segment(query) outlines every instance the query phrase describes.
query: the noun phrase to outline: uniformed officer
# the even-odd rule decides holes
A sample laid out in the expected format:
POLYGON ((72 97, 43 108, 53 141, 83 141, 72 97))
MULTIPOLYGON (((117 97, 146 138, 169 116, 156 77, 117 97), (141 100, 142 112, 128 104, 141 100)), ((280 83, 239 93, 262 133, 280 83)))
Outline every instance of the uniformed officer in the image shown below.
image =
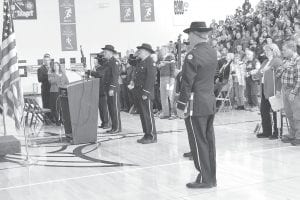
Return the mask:
POLYGON ((104 79, 104 89, 107 95, 107 102, 109 113, 109 114, 111 118, 112 125, 111 130, 107 131, 107 133, 112 133, 110 134, 121 132, 122 128, 121 127, 120 110, 119 93, 119 85, 118 81, 119 73, 118 63, 114 56, 116 52, 113 46, 111 45, 106 45, 103 49, 102 47, 104 58, 108 60, 107 61, 104 65, 107 69, 105 70, 104 79))
POLYGON ((89 72, 87 73, 96 78, 100 78, 99 95, 99 102, 98 106, 100 115, 101 123, 102 124, 98 127, 101 128, 106 129, 110 128, 109 123, 109 117, 107 101, 107 95, 104 88, 104 80, 105 70, 107 70, 108 69, 105 64, 108 61, 104 58, 103 53, 99 53, 101 54, 97 54, 97 56, 94 61, 95 61, 95 67, 96 71, 87 71, 89 72))
POLYGON ((151 56, 154 52, 151 45, 145 43, 137 47, 138 50, 137 55, 141 60, 138 63, 135 70, 134 81, 134 86, 137 94, 138 108, 143 129, 144 135, 142 138, 137 140, 138 143, 144 144, 157 143, 157 137, 153 109, 154 90, 156 73, 156 68, 155 64, 152 59, 151 56))
POLYGON ((217 54, 215 50, 211 48, 207 42, 209 32, 212 28, 207 28, 205 22, 192 22, 189 28, 183 31, 188 34, 190 43, 194 48, 186 55, 183 66, 182 73, 182 81, 179 98, 177 104, 178 114, 181 118, 185 118, 185 122, 188 134, 189 142, 195 166, 199 173, 199 174, 195 182, 186 184, 188 188, 210 188, 216 186, 216 160, 214 128, 213 125, 215 111, 216 109, 214 91, 214 76, 218 65, 217 58, 217 54))

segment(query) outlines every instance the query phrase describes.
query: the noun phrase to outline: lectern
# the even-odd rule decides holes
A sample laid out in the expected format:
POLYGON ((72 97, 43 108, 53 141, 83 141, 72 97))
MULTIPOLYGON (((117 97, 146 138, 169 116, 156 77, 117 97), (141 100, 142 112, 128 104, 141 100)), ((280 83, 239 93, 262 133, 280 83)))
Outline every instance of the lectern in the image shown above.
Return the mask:
POLYGON ((84 80, 78 81, 71 83, 65 88, 60 88, 60 92, 62 112, 62 117, 63 119, 66 137, 70 138, 72 144, 95 143, 97 140, 98 109, 99 93, 99 79, 92 79, 88 80, 84 80))

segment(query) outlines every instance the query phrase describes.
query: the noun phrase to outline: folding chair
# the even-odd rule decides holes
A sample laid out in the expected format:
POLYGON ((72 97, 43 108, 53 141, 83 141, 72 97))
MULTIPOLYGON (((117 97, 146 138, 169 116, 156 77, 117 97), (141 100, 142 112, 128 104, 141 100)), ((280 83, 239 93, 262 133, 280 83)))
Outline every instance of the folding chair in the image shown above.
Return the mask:
MULTIPOLYGON (((27 124, 28 126, 28 120, 30 114, 33 119, 34 115, 34 108, 31 106, 30 101, 26 96, 24 99, 24 115, 22 115, 26 118, 24 118, 26 126, 27 124)), ((31 127, 31 124, 30 125, 31 127)))
POLYGON ((228 111, 232 109, 232 106, 230 98, 230 94, 232 87, 231 81, 229 80, 227 84, 223 86, 221 90, 216 98, 216 102, 221 101, 221 104, 218 110, 218 112, 228 111))
POLYGON ((51 124, 52 122, 48 116, 47 115, 51 113, 51 110, 46 108, 41 108, 37 102, 34 98, 28 98, 27 100, 29 107, 30 110, 32 110, 32 115, 30 123, 30 127, 31 127, 33 123, 33 119, 35 119, 35 126, 38 120, 44 123, 51 124))

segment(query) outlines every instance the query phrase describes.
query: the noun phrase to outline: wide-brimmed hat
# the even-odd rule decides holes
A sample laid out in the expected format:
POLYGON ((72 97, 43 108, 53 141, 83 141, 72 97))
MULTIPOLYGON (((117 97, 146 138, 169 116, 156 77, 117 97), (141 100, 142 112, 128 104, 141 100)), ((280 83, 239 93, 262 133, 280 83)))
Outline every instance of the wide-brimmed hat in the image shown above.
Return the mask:
POLYGON ((188 33, 192 31, 203 32, 208 32, 212 30, 212 28, 209 28, 207 27, 205 22, 198 21, 196 22, 192 22, 189 28, 188 28, 183 31, 184 33, 188 33))
POLYGON ((144 43, 140 46, 137 46, 137 49, 144 49, 148 51, 152 54, 155 52, 152 48, 150 44, 144 43))
POLYGON ((116 49, 115 51, 114 46, 110 45, 105 45, 105 47, 101 49, 104 50, 108 50, 114 53, 116 53, 116 49))

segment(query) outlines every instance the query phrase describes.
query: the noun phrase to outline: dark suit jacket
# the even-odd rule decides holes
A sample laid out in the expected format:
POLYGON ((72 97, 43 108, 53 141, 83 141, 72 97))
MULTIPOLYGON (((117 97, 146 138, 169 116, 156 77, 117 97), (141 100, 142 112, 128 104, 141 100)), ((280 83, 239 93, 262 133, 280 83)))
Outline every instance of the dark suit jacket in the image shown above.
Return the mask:
POLYGON ((38 82, 42 83, 41 84, 41 92, 44 93, 50 93, 50 84, 48 78, 48 71, 47 67, 43 65, 39 68, 38 68, 37 74, 38 72, 38 82))
POLYGON ((134 81, 135 88, 140 89, 142 90, 142 94, 147 96, 151 99, 154 99, 154 90, 156 77, 156 73, 157 71, 155 63, 154 63, 152 58, 150 56, 146 58, 146 59, 139 62, 138 65, 135 70, 134 81))
MULTIPOLYGON (((270 65, 268 70, 264 72, 264 77, 263 75, 264 81, 264 95, 267 100, 270 97, 275 95, 274 92, 274 75, 273 73, 275 69, 275 72, 277 68, 282 65, 282 60, 279 58, 273 58, 270 63, 269 65, 270 65)), ((281 80, 277 78, 275 80, 275 89, 276 91, 280 91, 281 89, 281 80)), ((268 62, 268 60, 265 60, 262 64, 261 69, 263 69, 266 65, 268 62)), ((260 69, 260 72, 258 73, 263 73, 260 69)))
POLYGON ((199 43, 187 54, 184 63, 182 71, 182 83, 177 108, 183 110, 185 109, 192 93, 194 93, 193 104, 193 116, 205 116, 214 114, 216 105, 215 106, 214 83, 214 78, 216 70, 218 66, 217 56, 217 52, 206 43, 199 43))

